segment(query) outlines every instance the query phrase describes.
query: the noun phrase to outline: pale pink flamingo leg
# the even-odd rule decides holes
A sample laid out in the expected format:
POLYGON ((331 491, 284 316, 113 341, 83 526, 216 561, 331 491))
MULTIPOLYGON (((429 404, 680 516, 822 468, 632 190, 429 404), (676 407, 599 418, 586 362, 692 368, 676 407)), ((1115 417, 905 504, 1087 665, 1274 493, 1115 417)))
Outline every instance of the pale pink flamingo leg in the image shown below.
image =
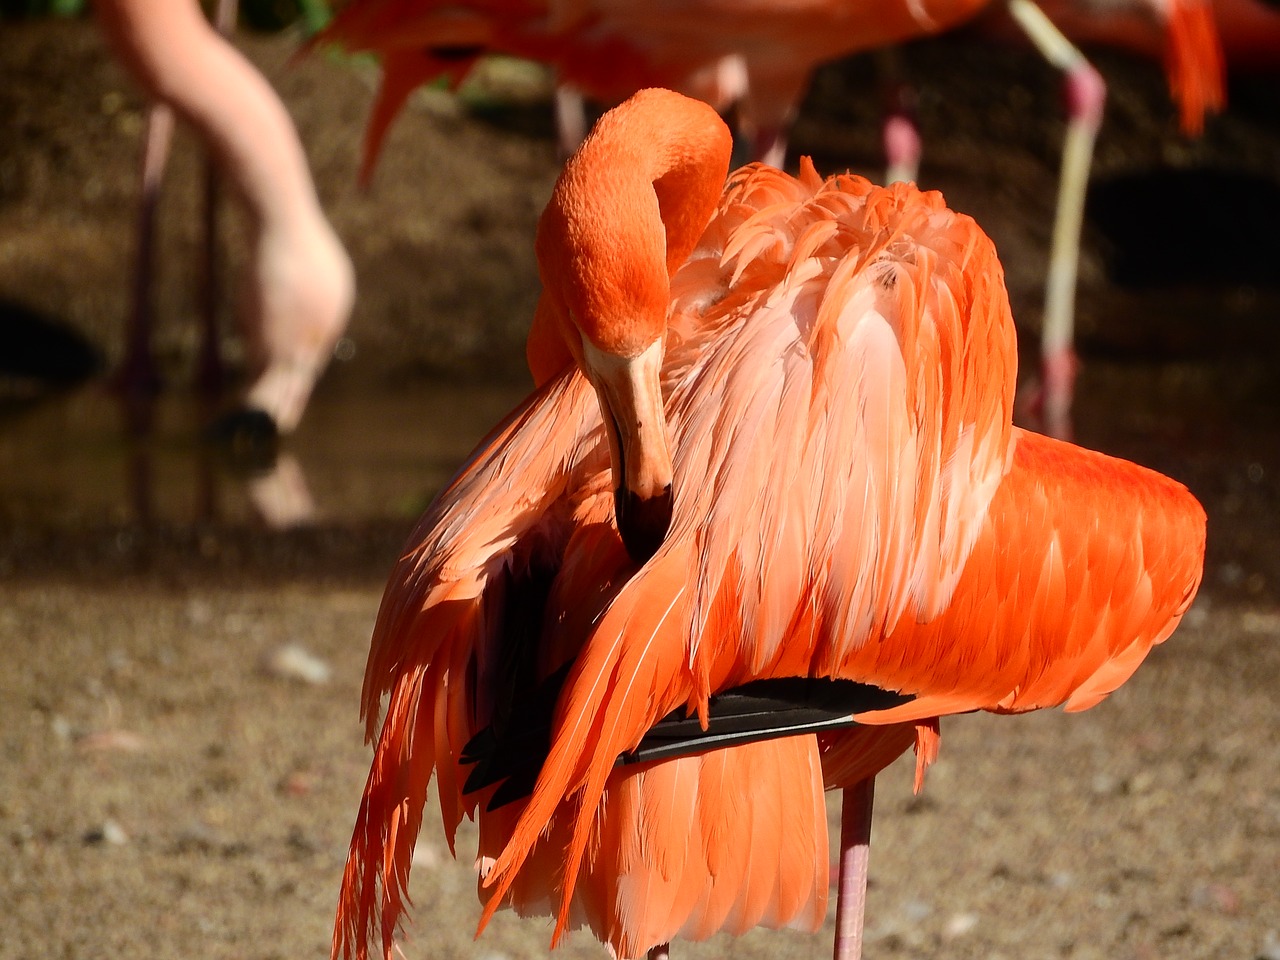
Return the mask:
POLYGON ((913 116, 903 104, 896 104, 891 106, 885 118, 882 134, 886 158, 885 183, 889 184, 897 182, 916 182, 922 153, 922 138, 913 116))
POLYGON ((841 827, 841 848, 839 862, 839 878, 834 955, 835 960, 859 960, 862 951, 874 788, 874 777, 869 777, 844 790, 842 798, 841 827))
POLYGON ((1008 0, 1010 13, 1045 58, 1064 73, 1068 119, 1059 182, 1059 188, 1047 275, 1041 339, 1042 373, 1038 404, 1045 432, 1062 440, 1071 437, 1070 409, 1077 362, 1073 347, 1073 332, 1076 284, 1085 199, 1094 145, 1102 119, 1106 90, 1102 76, 1031 0, 1008 0))
POLYGON ((569 157, 579 146, 586 135, 588 129, 585 98, 580 90, 573 85, 561 82, 555 88, 554 100, 558 147, 562 159, 569 157))
POLYGON ((898 47, 888 47, 876 50, 876 59, 885 110, 881 133, 886 165, 884 183, 889 184, 897 182, 916 182, 923 150, 923 143, 917 122, 915 106, 915 88, 905 78, 898 47))
MULTIPOLYGON (((218 259, 219 205, 221 192, 217 167, 210 158, 206 158, 204 176, 204 239, 201 302, 202 331, 197 381, 201 389, 211 396, 221 390, 225 379, 219 332, 220 274, 218 259)), ((218 34, 225 38, 234 31, 237 17, 237 6, 234 0, 218 0, 214 12, 213 25, 218 34)))
POLYGON ((149 111, 141 165, 140 199, 138 213, 131 308, 126 321, 125 354, 114 381, 125 399, 131 429, 144 430, 148 418, 145 409, 160 384, 150 344, 154 325, 155 223, 161 184, 170 148, 174 123, 173 111, 167 105, 157 104, 149 111))

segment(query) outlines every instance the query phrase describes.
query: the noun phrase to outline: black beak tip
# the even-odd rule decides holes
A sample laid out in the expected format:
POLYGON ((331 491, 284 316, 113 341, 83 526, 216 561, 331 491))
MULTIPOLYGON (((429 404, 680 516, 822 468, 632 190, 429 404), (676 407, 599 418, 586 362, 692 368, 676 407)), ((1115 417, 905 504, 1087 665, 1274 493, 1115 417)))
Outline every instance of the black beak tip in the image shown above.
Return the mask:
POLYGON ((652 557, 664 540, 671 523, 673 504, 671 487, 669 483, 659 495, 649 498, 642 498, 623 488, 616 490, 615 499, 618 529, 628 554, 636 564, 642 564, 652 557))

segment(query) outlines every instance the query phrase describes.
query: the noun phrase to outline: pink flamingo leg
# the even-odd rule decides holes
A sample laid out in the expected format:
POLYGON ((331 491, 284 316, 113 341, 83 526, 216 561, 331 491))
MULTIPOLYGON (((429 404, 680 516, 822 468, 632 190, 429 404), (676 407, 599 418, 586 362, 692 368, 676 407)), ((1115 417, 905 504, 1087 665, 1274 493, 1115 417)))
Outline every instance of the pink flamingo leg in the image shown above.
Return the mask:
POLYGON ((914 87, 904 79, 898 48, 890 47, 877 51, 877 64, 881 79, 882 95, 885 105, 885 112, 882 128, 882 140, 886 162, 885 183, 904 182, 916 182, 923 151, 923 143, 917 122, 915 106, 916 98, 914 87))
POLYGON ((151 350, 151 340, 154 322, 155 227, 160 190, 174 130, 174 113, 167 105, 157 104, 149 112, 142 158, 140 200, 137 224, 135 259, 131 308, 127 320, 125 354, 115 379, 132 412, 142 406, 158 388, 159 380, 151 350))
POLYGON ((859 960, 862 952, 872 813, 874 794, 874 777, 869 777, 844 790, 842 801, 841 832, 841 849, 839 863, 839 879, 834 956, 835 960, 859 960))
POLYGON ((1031 0, 1009 0, 1008 8, 1012 16, 1049 63, 1063 71, 1068 117, 1047 276, 1041 345, 1042 379, 1038 404, 1046 433, 1067 440, 1071 434, 1070 411, 1076 363, 1073 350, 1075 294, 1085 199, 1095 140, 1102 121, 1106 87, 1101 75, 1031 0))
MULTIPOLYGON (((206 156, 204 182, 204 249, 202 301, 201 305, 202 325, 200 354, 198 364, 198 385, 210 397, 220 391, 225 380, 225 371, 221 356, 219 328, 220 278, 218 258, 219 204, 221 190, 218 168, 211 158, 206 156)), ((234 31, 237 15, 237 7, 234 0, 218 0, 214 13, 213 26, 220 36, 227 37, 234 31)))
POLYGON ((885 183, 916 182, 922 153, 922 139, 913 115, 906 103, 895 96, 894 102, 886 115, 882 133, 886 159, 885 183))
POLYGON ((1101 125, 1106 93, 1105 81, 1092 65, 1082 59, 1069 68, 1064 80, 1068 115, 1068 126, 1063 156, 1056 216, 1047 278, 1041 347, 1043 387, 1043 417, 1046 432, 1060 439, 1071 439, 1070 411, 1078 362, 1073 348, 1075 296, 1080 244, 1088 177, 1096 137, 1101 125))
POLYGON ((561 82, 556 86, 554 104, 558 146, 561 159, 569 157, 580 145, 586 135, 588 127, 585 100, 583 94, 577 87, 561 82))

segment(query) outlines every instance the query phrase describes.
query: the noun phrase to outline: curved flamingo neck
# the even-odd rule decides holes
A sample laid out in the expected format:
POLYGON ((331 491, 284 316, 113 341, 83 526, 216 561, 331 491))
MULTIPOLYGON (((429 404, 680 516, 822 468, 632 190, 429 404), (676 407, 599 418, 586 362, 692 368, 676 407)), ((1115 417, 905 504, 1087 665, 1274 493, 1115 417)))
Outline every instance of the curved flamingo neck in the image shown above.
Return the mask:
POLYGON ((287 230, 304 223, 308 229, 323 218, 302 147, 285 108, 261 74, 208 24, 195 0, 170 0, 164 4, 145 0, 98 0, 95 6, 99 20, 121 59, 149 96, 168 103, 203 133, 263 229, 287 230))
POLYGON ((547 303, 571 352, 580 359, 582 335, 603 352, 632 358, 663 335, 670 296, 670 276, 690 254, 715 209, 727 171, 732 139, 727 128, 711 107, 664 90, 645 90, 605 116, 564 169, 538 227, 537 249, 547 303))

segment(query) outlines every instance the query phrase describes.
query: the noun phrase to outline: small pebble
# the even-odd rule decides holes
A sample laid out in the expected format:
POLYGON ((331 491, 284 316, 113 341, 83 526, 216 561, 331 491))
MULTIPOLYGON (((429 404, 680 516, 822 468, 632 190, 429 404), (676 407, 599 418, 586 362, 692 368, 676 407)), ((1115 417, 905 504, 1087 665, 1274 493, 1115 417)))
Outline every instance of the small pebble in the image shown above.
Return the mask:
POLYGON ((1049 874, 1048 879, 1049 886, 1054 889, 1062 890, 1071 887, 1074 883, 1074 875, 1068 871, 1055 871, 1049 874))
POLYGON ((287 796, 296 797, 306 796, 313 790, 315 783, 315 777, 311 772, 304 770, 296 770, 287 775, 279 784, 279 791, 287 796))
POLYGON ((107 819, 101 825, 87 832, 83 838, 86 844, 106 844, 114 846, 123 846, 129 842, 128 834, 117 822, 111 819, 107 819))
POLYGON ((76 745, 80 750, 90 752, 139 752, 145 749, 146 741, 141 735, 126 730, 114 729, 97 731, 83 735, 76 740, 76 745))
POLYGON ((903 916, 908 922, 913 924, 921 921, 928 917, 932 912, 932 907, 923 901, 914 899, 906 901, 902 906, 901 911, 903 916))
POLYGON ((411 861, 413 866, 429 870, 437 867, 441 860, 441 853, 433 844, 419 841, 414 848, 411 861))
POLYGON ((943 928, 943 937, 949 939, 957 938, 972 932, 978 925, 980 919, 978 915, 970 912, 953 914, 946 922, 943 928))
POLYGON ((1210 909, 1227 916, 1233 916, 1239 913, 1240 907, 1240 897, 1231 886, 1223 883, 1206 883, 1199 885, 1193 889, 1190 899, 1193 906, 1200 909, 1210 909))
POLYGON ((264 667, 268 673, 283 678, 297 680, 316 685, 328 683, 332 671, 327 663, 296 644, 285 644, 269 654, 264 662, 264 667))

